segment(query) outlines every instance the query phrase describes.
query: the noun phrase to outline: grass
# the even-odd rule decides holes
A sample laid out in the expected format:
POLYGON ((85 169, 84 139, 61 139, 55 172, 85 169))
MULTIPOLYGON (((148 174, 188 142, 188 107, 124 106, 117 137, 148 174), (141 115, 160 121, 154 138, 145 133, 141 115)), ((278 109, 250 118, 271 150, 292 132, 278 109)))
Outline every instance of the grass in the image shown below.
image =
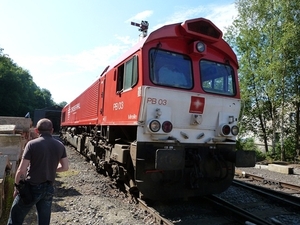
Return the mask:
POLYGON ((5 179, 4 189, 5 195, 4 199, 3 210, 2 215, 0 219, 0 224, 6 224, 9 216, 10 210, 13 200, 14 182, 14 178, 10 177, 12 176, 7 176, 5 179))
POLYGON ((65 177, 74 176, 78 174, 79 172, 80 171, 72 170, 68 170, 68 171, 57 173, 57 177, 58 179, 61 178, 65 177))

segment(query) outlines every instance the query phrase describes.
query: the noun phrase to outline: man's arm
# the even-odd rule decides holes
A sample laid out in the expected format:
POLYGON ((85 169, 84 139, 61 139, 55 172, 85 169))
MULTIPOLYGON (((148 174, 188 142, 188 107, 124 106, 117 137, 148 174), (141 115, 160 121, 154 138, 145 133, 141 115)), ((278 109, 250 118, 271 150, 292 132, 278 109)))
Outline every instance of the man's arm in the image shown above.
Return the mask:
POLYGON ((21 161, 19 166, 16 172, 15 179, 15 183, 18 184, 19 184, 19 181, 25 179, 27 171, 28 165, 29 167, 30 160, 24 159, 24 157, 21 161))
MULTIPOLYGON (((23 158, 21 161, 19 166, 16 172, 15 179, 15 184, 19 184, 20 179, 21 180, 24 180, 26 177, 27 169, 29 165, 30 162, 31 161, 23 158)), ((17 194, 16 186, 14 192, 13 196, 15 197, 17 194)))
POLYGON ((56 172, 63 172, 68 170, 69 168, 68 158, 66 157, 61 159, 60 159, 56 172))

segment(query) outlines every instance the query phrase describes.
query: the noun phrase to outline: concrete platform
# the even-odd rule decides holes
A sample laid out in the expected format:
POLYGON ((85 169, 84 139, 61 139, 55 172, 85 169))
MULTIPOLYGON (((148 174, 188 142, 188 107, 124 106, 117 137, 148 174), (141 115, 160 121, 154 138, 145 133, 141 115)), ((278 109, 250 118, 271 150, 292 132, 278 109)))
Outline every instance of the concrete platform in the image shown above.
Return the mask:
POLYGON ((17 161, 20 159, 22 152, 22 138, 20 134, 0 134, 0 153, 2 153, 2 155, 8 155, 10 161, 17 161))
POLYGON ((4 179, 6 174, 6 172, 5 171, 6 167, 10 167, 8 157, 7 155, 0 155, 0 179, 4 179))
POLYGON ((272 164, 268 164, 268 170, 271 171, 277 172, 285 174, 293 174, 293 168, 289 166, 284 165, 272 164))
POLYGON ((24 147, 27 142, 31 136, 31 132, 30 128, 32 124, 31 118, 17 117, 4 117, 0 116, 0 218, 3 210, 3 201, 5 194, 4 186, 5 180, 8 176, 14 177, 17 169, 18 163, 22 155, 24 147), (10 175, 5 171, 8 166, 10 169, 10 175))
POLYGON ((256 163, 255 168, 262 169, 268 169, 268 165, 263 165, 257 164, 256 163))
POLYGON ((16 129, 16 125, 1 125, 0 123, 0 134, 15 134, 16 129))
POLYGON ((29 131, 32 121, 30 118, 18 117, 6 117, 0 116, 0 124, 3 125, 15 125, 14 131, 15 129, 18 133, 19 132, 29 131))

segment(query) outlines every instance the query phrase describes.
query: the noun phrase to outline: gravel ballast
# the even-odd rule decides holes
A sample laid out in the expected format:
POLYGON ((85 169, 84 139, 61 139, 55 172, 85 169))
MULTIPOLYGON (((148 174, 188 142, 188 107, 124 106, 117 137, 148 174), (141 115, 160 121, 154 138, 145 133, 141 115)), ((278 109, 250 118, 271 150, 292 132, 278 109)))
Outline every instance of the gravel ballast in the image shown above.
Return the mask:
MULTIPOLYGON (((131 197, 124 194, 117 189, 109 178, 99 174, 95 171, 95 167, 85 160, 86 159, 82 156, 71 147, 67 147, 67 153, 69 160, 69 170, 66 172, 58 173, 55 184, 55 192, 52 207, 51 224, 66 225, 71 225, 78 224, 82 225, 99 224, 111 225, 118 224, 122 225, 135 224, 146 224, 144 220, 144 215, 132 201, 131 197)), ((33 208, 24 221, 23 225, 27 225, 36 224, 36 212, 33 208)))
MULTIPOLYGON (((52 208, 51 225, 72 225, 76 224, 85 225, 95 224, 100 225, 130 224, 135 225, 152 224, 151 219, 147 218, 147 214, 137 207, 133 200, 123 192, 119 190, 109 177, 105 177, 97 173, 94 166, 85 160, 86 159, 82 156, 71 147, 66 147, 70 165, 69 171, 57 174, 56 181, 54 185, 56 190, 55 193, 52 208)), ((256 168, 237 168, 245 172, 263 176, 271 179, 300 185, 300 165, 297 164, 293 166, 294 170, 294 174, 288 175, 270 171, 266 169, 256 168)), ((26 218, 23 225, 27 225, 36 224, 36 214, 34 208, 26 218)))

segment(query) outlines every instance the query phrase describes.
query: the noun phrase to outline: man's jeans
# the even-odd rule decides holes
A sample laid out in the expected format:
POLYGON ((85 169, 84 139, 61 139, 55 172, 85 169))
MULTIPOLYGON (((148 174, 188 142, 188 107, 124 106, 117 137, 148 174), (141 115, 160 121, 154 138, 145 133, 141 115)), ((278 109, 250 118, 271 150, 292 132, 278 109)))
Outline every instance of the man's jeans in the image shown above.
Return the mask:
POLYGON ((12 207, 10 212, 10 216, 7 225, 22 225, 23 222, 26 216, 32 207, 32 206, 36 205, 37 212, 38 218, 38 224, 41 225, 49 225, 50 223, 51 212, 51 208, 54 190, 53 185, 49 183, 45 183, 37 185, 31 186, 31 192, 33 196, 33 202, 29 204, 25 205, 21 199, 19 195, 17 195, 13 202, 12 207))

